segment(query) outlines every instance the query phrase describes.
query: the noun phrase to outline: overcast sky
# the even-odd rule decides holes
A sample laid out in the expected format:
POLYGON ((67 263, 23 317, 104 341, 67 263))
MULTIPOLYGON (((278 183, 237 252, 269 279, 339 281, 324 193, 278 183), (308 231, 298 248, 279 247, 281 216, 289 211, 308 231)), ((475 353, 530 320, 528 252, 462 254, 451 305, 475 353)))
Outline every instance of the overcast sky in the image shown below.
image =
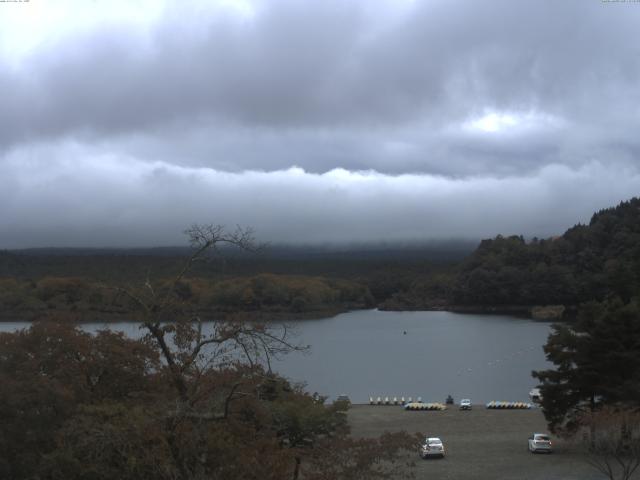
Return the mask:
POLYGON ((66 1, 31 0, 27 2, 0 2, 0 248, 47 246, 121 246, 184 244, 181 232, 193 222, 251 226, 262 241, 319 243, 492 237, 499 233, 545 236, 560 234, 575 223, 588 221, 593 211, 640 194, 640 7, 638 1, 566 0, 372 0, 66 1))

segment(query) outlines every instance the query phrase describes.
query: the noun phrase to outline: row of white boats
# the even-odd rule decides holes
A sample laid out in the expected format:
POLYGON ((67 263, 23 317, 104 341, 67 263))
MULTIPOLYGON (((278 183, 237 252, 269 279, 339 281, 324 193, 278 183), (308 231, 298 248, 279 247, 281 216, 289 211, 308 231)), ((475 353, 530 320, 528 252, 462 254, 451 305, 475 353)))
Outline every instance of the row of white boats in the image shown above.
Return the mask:
MULTIPOLYGON (((407 406, 411 405, 410 409, 425 410, 441 410, 447 407, 444 404, 436 402, 432 403, 423 403, 421 397, 417 397, 415 400, 411 397, 405 398, 404 396, 400 397, 379 396, 375 398, 371 396, 369 399, 369 405, 398 405, 407 406)), ((486 404, 486 408, 495 408, 499 409, 506 408, 531 408, 533 404, 524 402, 514 402, 492 401, 486 404)), ((532 403, 538 403, 543 399, 539 388, 533 388, 529 393, 529 397, 532 403)))

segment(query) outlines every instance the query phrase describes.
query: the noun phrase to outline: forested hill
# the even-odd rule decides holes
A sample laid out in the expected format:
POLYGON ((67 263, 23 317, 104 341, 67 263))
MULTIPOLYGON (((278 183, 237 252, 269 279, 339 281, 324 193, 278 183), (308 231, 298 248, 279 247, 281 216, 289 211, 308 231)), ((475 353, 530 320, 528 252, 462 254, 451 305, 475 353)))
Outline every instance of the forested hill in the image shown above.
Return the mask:
MULTIPOLYGON (((640 198, 634 198, 617 206, 594 213, 588 225, 576 225, 557 238, 525 240, 522 236, 498 237, 482 241, 475 251, 469 242, 453 241, 413 246, 385 246, 354 249, 272 247, 260 254, 224 254, 208 262, 195 266, 188 280, 201 308, 241 309, 298 312, 334 310, 375 306, 386 309, 479 309, 526 311, 529 306, 544 305, 576 306, 587 301, 618 297, 625 303, 640 293, 640 198)), ((189 250, 171 249, 83 251, 72 249, 0 252, 0 310, 11 316, 22 310, 29 312, 68 309, 104 311, 105 295, 95 291, 95 285, 143 284, 148 276, 165 282, 179 270, 189 250)))
MULTIPOLYGON (((296 318, 328 315, 355 308, 372 308, 395 294, 427 279, 434 279, 438 272, 447 271, 475 248, 476 242, 451 240, 446 242, 430 242, 402 245, 368 245, 339 247, 312 247, 271 246, 258 252, 246 252, 221 249, 220 254, 195 265, 181 284, 181 293, 190 304, 204 315, 238 312, 287 318, 294 314, 296 318)), ((70 313, 84 320, 118 320, 129 312, 126 298, 114 294, 114 287, 144 285, 149 278, 165 288, 181 269, 192 250, 185 248, 114 249, 89 249, 59 248, 0 252, 0 320, 31 319, 47 314, 70 313)))
POLYGON ((455 305, 525 305, 556 304, 573 305, 592 300, 602 300, 610 296, 617 296, 626 302, 640 291, 640 198, 634 198, 618 205, 595 213, 588 225, 576 225, 565 232, 563 236, 542 240, 534 239, 528 242, 517 236, 505 237, 499 236, 494 239, 482 241, 477 250, 461 263, 450 287, 450 302, 455 305))

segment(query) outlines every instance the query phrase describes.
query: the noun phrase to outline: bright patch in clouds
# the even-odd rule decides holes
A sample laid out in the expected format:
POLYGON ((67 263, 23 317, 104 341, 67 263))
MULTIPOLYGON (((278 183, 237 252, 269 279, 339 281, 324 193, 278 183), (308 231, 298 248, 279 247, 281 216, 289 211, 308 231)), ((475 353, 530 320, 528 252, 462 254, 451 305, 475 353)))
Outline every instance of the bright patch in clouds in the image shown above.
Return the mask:
POLYGON ((218 0, 217 4, 221 7, 232 11, 244 18, 252 18, 256 13, 255 7, 251 1, 247 0, 218 0))
MULTIPOLYGON (((177 15, 181 13, 180 2, 167 2, 159 0, 99 0, 85 1, 63 0, 32 0, 28 2, 1 2, 0 21, 0 59, 16 64, 31 53, 41 48, 45 49, 66 38, 89 33, 105 27, 127 28, 141 38, 149 34, 167 12, 177 15)), ((251 0, 196 0, 188 2, 188 12, 209 12, 205 15, 213 15, 212 10, 217 13, 230 13, 244 19, 251 19, 257 13, 251 0)))
POLYGON ((161 16, 164 10, 164 3, 156 0, 123 1, 119 0, 97 0, 80 2, 71 0, 32 0, 28 2, 2 2, 0 16, 0 55, 5 59, 17 63, 24 57, 39 48, 46 48, 50 44, 54 44, 64 38, 69 38, 75 34, 87 33, 108 25, 128 26, 139 32, 149 29, 161 16))
POLYGON ((518 120, 515 116, 508 114, 489 113, 480 118, 479 118, 468 123, 468 128, 485 132, 493 133, 501 131, 518 125, 518 120))
POLYGON ((533 112, 520 113, 510 112, 497 112, 491 111, 480 117, 469 120, 463 124, 463 128, 468 131, 493 134, 498 133, 510 133, 528 131, 538 129, 554 129, 564 126, 564 122, 558 118, 548 114, 533 112))

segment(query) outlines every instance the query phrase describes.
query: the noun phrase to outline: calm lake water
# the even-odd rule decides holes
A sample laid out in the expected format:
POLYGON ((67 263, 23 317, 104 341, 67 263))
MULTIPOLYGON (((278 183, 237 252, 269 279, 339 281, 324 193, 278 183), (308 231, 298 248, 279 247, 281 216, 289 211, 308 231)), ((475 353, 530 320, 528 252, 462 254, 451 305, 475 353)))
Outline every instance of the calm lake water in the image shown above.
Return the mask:
MULTIPOLYGON (((542 348, 549 333, 550 324, 506 316, 455 314, 447 312, 389 312, 367 310, 350 312, 330 318, 289 323, 294 327, 297 343, 311 345, 310 352, 291 354, 272 364, 275 370, 294 381, 305 381, 308 390, 332 397, 345 393, 356 403, 368 402, 370 396, 422 397, 423 401, 444 401, 449 393, 457 400, 470 397, 475 404, 491 400, 528 401, 528 391, 536 385, 530 371, 549 367, 542 348)), ((108 327, 135 337, 141 335, 137 325, 129 323, 85 324, 83 328, 90 331, 108 327)), ((0 332, 29 327, 26 322, 0 323, 0 332)))

